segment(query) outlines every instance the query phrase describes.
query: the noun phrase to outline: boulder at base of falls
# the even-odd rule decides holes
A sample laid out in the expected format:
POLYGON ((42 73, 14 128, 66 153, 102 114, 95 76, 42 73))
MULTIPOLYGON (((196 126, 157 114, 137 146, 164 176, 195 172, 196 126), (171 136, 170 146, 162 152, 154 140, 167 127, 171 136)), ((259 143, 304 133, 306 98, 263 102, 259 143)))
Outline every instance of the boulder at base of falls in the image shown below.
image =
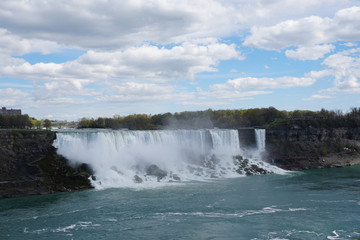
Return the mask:
POLYGON ((247 159, 243 159, 243 157, 238 155, 233 157, 235 165, 237 166, 236 172, 242 175, 244 174, 247 175, 254 175, 267 174, 272 173, 272 172, 265 170, 267 169, 262 168, 255 164, 250 164, 250 161, 247 159))
POLYGON ((173 174, 172 177, 174 180, 178 181, 182 180, 180 178, 177 174, 173 174))
POLYGON ((167 176, 167 172, 159 168, 157 165, 153 164, 154 165, 150 165, 147 169, 146 172, 147 175, 152 176, 156 176, 158 181, 159 181, 166 176, 167 176))
POLYGON ((143 179, 137 175, 135 175, 134 178, 134 182, 137 183, 142 183, 143 181, 143 179))

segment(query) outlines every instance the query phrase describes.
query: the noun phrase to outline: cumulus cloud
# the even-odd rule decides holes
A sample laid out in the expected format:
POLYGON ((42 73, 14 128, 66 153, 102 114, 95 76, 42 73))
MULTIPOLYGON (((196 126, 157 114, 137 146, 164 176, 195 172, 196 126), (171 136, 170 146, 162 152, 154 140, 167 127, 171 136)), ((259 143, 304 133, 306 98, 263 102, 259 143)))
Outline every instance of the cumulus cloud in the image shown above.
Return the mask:
POLYGON ((187 42, 169 49, 162 47, 147 45, 129 48, 123 51, 119 50, 110 52, 95 51, 91 50, 76 60, 59 64, 53 63, 38 63, 32 65, 24 60, 10 58, 0 64, 0 74, 9 77, 48 81, 51 80, 61 80, 72 81, 74 85, 80 85, 86 83, 113 78, 122 79, 133 79, 153 81, 170 81, 176 79, 192 79, 196 73, 217 71, 216 67, 221 60, 236 59, 243 59, 235 44, 211 43, 207 45, 190 43, 187 42))
MULTIPOLYGON (((353 7, 342 9, 336 12, 333 18, 325 17, 313 16, 302 18, 295 20, 287 20, 271 26, 256 26, 251 29, 251 34, 244 40, 244 45, 254 47, 271 50, 278 50, 293 46, 298 46, 303 47, 329 43, 340 41, 347 41, 351 42, 360 40, 360 7, 354 6, 353 7)), ((330 45, 322 45, 322 52, 326 52, 325 46, 332 46, 330 45)), ((317 49, 319 52, 319 45, 317 49)))
MULTIPOLYGON (((0 5, 0 82, 0 98, 4 104, 11 107, 15 104, 50 109, 55 106, 72 106, 82 104, 82 107, 102 104, 101 109, 108 104, 127 106, 131 103, 141 105, 157 101, 171 102, 176 104, 202 106, 222 105, 239 100, 251 99, 258 95, 270 94, 274 89, 311 86, 317 78, 334 77, 334 87, 315 94, 312 99, 330 95, 330 91, 355 91, 359 88, 358 82, 356 53, 332 54, 323 63, 324 69, 320 71, 311 71, 301 78, 288 76, 276 78, 238 78, 218 84, 195 79, 199 73, 225 71, 233 76, 248 76, 240 62, 232 61, 233 65, 227 69, 227 60, 245 60, 237 45, 250 30, 250 34, 245 40, 244 45, 263 49, 284 50, 286 57, 301 60, 316 60, 327 56, 335 51, 335 42, 344 41, 347 47, 356 47, 354 42, 360 40, 360 9, 356 0, 306 0, 302 1, 292 0, 256 0, 252 1, 240 0, 204 0, 192 1, 152 0, 116 1, 80 0, 76 1, 56 0, 1 0, 0 5), (21 58, 30 59, 32 55, 23 56, 29 53, 49 54, 66 49, 75 49, 85 53, 75 60, 33 64, 21 58), (192 91, 194 82, 206 90, 192 91), (11 83, 9 78, 25 80, 11 83)), ((268 73, 278 70, 276 65, 272 63, 271 68, 261 63, 268 73)))
POLYGON ((297 20, 288 20, 269 27, 265 26, 256 26, 251 29, 251 35, 246 38, 243 44, 244 46, 248 46, 260 48, 270 50, 278 50, 286 48, 291 46, 295 46, 312 45, 327 42, 329 42, 329 35, 324 33, 329 30, 332 20, 328 18, 323 18, 316 16, 312 16, 297 20))
POLYGON ((111 81, 106 83, 107 87, 108 87, 104 94, 96 97, 96 101, 109 102, 123 102, 132 103, 136 102, 149 101, 177 101, 186 100, 190 99, 194 97, 193 93, 181 93, 177 92, 175 86, 169 85, 150 83, 126 82, 121 82, 111 81))
POLYGON ((14 107, 18 107, 24 104, 29 98, 31 94, 25 91, 12 88, 7 88, 5 89, 0 89, 0 101, 3 106, 14 107))
POLYGON ((46 54, 57 50, 61 48, 59 45, 54 42, 49 41, 45 40, 33 39, 26 39, 11 33, 6 29, 0 28, 0 46, 4 46, 0 48, 0 55, 11 56, 18 56, 26 54, 32 52, 40 52, 46 54))
POLYGON ((65 96, 70 98, 74 98, 73 103, 78 102, 79 98, 86 97, 90 97, 102 94, 102 91, 96 90, 90 88, 86 88, 86 83, 79 81, 68 81, 64 80, 62 81, 54 81, 46 82, 39 86, 35 86, 34 97, 34 101, 45 101, 53 99, 63 98, 65 96))
MULTIPOLYGON (((314 96, 327 96, 336 94, 347 93, 360 93, 360 59, 359 55, 360 51, 360 48, 353 49, 347 50, 333 54, 326 58, 322 63, 326 69, 319 71, 312 71, 305 75, 319 79, 327 77, 333 79, 333 87, 319 91, 319 93, 314 96)), ((314 99, 317 97, 313 97, 310 99, 314 99)))
POLYGON ((40 0, 34 1, 20 0, 15 3, 10 0, 3 0, 0 4, 0 21, 3 27, 9 29, 14 33, 29 38, 45 39, 69 46, 76 46, 81 48, 114 49, 141 44, 147 41, 163 44, 178 43, 194 38, 199 38, 211 36, 220 36, 234 31, 236 24, 236 10, 232 7, 213 0, 186 1, 162 1, 152 0, 144 2, 139 0, 129 1, 103 1, 91 0, 69 1, 56 1, 40 0))
POLYGON ((290 88, 295 87, 304 87, 312 85, 315 81, 315 79, 306 77, 301 77, 303 78, 284 76, 286 77, 270 78, 257 78, 251 77, 241 78, 229 80, 223 84, 215 84, 209 87, 212 91, 235 90, 243 90, 266 89, 290 88))
POLYGON ((206 98, 221 99, 227 99, 228 101, 232 101, 252 99, 258 95, 271 94, 273 89, 289 88, 300 87, 306 87, 312 85, 315 81, 315 79, 307 77, 298 78, 285 76, 286 77, 272 78, 262 78, 248 77, 240 78, 229 80, 222 84, 216 84, 210 85, 208 91, 204 91, 199 88, 198 90, 198 94, 206 98))
MULTIPOLYGON (((274 24, 280 20, 284 20, 294 16, 299 17, 309 14, 321 14, 332 13, 334 8, 345 7, 354 1, 320 0, 316 1, 306 0, 301 1, 291 0, 256 0, 251 2, 243 0, 230 1, 216 0, 199 0, 195 1, 187 0, 178 1, 166 0, 154 0, 144 1, 140 0, 124 1, 108 0, 110 1, 86 0, 69 1, 61 0, 37 0, 33 1, 23 0, 1 0, 0 5, 0 20, 2 27, 14 34, 29 39, 40 39, 57 43, 62 46, 78 47, 84 49, 95 49, 99 50, 120 49, 131 46, 140 45, 146 42, 155 42, 159 44, 179 43, 196 38, 214 37, 219 38, 229 36, 240 31, 245 31, 253 25, 274 24)), ((340 11, 339 17, 345 19, 340 11)))
POLYGON ((333 51, 335 48, 335 46, 330 44, 326 44, 322 45, 318 45, 307 47, 300 47, 295 50, 287 50, 285 51, 285 55, 289 58, 300 60, 317 60, 324 57, 324 55, 329 53, 333 51))

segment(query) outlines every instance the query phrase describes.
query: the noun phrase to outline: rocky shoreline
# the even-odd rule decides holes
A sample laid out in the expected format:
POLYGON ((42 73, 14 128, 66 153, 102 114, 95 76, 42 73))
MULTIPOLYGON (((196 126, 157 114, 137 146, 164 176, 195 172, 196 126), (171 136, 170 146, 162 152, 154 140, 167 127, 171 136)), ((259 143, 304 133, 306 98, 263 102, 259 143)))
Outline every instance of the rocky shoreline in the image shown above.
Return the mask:
POLYGON ((89 171, 84 165, 74 168, 69 166, 66 159, 56 154, 56 149, 51 145, 56 137, 56 132, 42 131, 2 130, 0 133, 0 198, 7 198, 59 192, 66 192, 76 190, 92 188, 88 179, 90 175, 89 171))

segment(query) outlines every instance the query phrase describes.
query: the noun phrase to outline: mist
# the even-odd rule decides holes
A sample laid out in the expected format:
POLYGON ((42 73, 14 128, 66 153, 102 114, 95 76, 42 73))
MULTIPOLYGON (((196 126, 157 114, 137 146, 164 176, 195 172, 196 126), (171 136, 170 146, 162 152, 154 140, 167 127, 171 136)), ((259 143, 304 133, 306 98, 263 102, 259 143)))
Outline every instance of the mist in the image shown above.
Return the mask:
MULTIPOLYGON (((54 144, 60 154, 67 158, 73 164, 88 164, 94 172, 92 183, 97 189, 116 187, 149 187, 160 186, 175 182, 198 181, 204 181, 215 178, 226 178, 243 176, 239 173, 239 163, 234 160, 234 156, 243 156, 246 152, 241 147, 237 130, 229 130, 212 129, 208 130, 169 130, 135 131, 120 130, 116 131, 106 130, 99 131, 57 132, 57 138, 54 144)), ((274 167, 267 164, 256 158, 248 160, 251 164, 255 164, 274 172, 274 167)))

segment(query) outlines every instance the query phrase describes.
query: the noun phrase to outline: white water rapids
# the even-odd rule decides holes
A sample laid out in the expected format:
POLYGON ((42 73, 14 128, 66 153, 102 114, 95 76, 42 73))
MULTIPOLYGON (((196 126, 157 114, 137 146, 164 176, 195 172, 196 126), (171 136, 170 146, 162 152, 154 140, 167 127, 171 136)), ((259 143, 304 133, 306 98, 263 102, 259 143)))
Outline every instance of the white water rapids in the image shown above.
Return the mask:
MULTIPOLYGON (((92 180, 92 184, 97 188, 151 186, 157 186, 174 181, 205 180, 211 178, 224 178, 241 176, 236 172, 237 167, 234 162, 233 156, 243 154, 237 130, 228 130, 212 129, 210 130, 172 130, 136 131, 120 130, 116 131, 106 130, 94 130, 58 132, 54 145, 59 153, 68 159, 73 165, 84 163, 88 164, 93 170, 97 180, 92 180), (167 175, 158 177, 148 171, 151 167, 158 175, 167 175)), ((280 172, 277 168, 265 163, 258 159, 249 159, 251 163, 273 172, 280 172)), ((258 143, 265 140, 261 138, 257 141, 260 152, 265 150, 265 142, 258 143)))

